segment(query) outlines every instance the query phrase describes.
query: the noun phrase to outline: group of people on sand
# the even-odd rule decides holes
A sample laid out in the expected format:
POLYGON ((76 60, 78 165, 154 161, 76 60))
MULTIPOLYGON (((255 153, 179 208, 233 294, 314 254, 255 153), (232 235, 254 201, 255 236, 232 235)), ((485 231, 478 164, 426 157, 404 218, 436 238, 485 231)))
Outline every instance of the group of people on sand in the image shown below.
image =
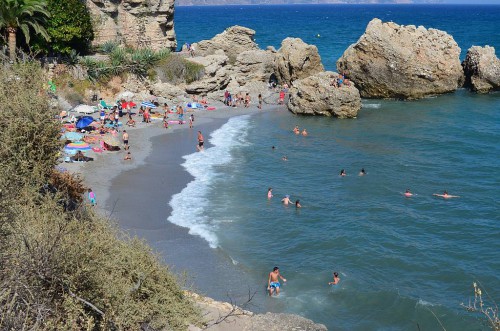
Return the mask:
MULTIPOLYGON (((267 290, 269 294, 269 297, 273 295, 278 296, 280 292, 281 283, 279 282, 280 278, 285 284, 287 280, 280 273, 279 267, 275 266, 268 276, 267 286, 267 290)), ((333 272, 333 281, 329 282, 328 281, 328 285, 338 285, 340 281, 339 275, 337 272, 333 272)))
MULTIPOLYGON (((227 90, 225 90, 223 103, 227 106, 234 107, 238 107, 242 105, 246 108, 250 107, 251 101, 251 97, 249 93, 248 92, 244 94, 242 93, 244 92, 239 92, 234 96, 227 90)), ((262 107, 262 97, 260 93, 259 96, 259 103, 258 108, 261 109, 262 107)))

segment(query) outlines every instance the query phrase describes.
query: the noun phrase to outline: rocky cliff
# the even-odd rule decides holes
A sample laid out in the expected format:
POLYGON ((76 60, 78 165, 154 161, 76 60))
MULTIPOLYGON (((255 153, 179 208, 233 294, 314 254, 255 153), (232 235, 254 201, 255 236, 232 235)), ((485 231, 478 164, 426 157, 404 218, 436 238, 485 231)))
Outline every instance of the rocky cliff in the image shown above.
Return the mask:
POLYGON ((458 87, 462 86, 464 80, 463 71, 459 59, 460 49, 452 36, 442 31, 434 29, 427 29, 421 26, 402 26, 392 22, 384 23, 378 19, 373 19, 368 25, 365 32, 358 41, 347 49, 337 63, 338 72, 345 72, 350 79, 355 82, 361 93, 361 97, 376 98, 416 99, 427 96, 455 91, 458 87))
POLYGON ((472 46, 468 51, 465 59, 462 64, 466 78, 466 86, 479 93, 486 93, 492 90, 500 90, 500 61, 495 54, 495 48, 488 46, 482 47, 476 46, 472 46))
POLYGON ((86 0, 86 4, 95 20, 97 29, 94 44, 98 45, 110 41, 118 41, 132 47, 147 47, 155 49, 168 48, 173 50, 177 47, 174 26, 174 0, 86 0))

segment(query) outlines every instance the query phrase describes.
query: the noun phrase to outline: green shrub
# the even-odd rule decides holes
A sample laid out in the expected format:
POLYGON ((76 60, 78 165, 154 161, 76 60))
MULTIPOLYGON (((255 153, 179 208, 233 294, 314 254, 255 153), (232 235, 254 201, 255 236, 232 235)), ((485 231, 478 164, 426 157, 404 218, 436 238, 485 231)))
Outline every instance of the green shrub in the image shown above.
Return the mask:
POLYGON ((0 127, 0 330, 139 330, 144 324, 156 329, 184 330, 189 323, 199 324, 200 316, 190 299, 185 297, 175 278, 144 243, 122 232, 84 205, 71 212, 66 210, 63 203, 84 191, 80 181, 70 176, 54 176, 54 168, 62 144, 59 139, 60 122, 52 120, 55 114, 48 106, 44 83, 46 78, 38 64, 30 63, 0 67, 0 110, 3 116, 0 127))
POLYGON ((204 74, 204 66, 187 60, 180 56, 176 55, 172 55, 162 61, 160 65, 155 68, 158 78, 162 81, 169 82, 174 84, 185 83, 189 83, 193 82, 202 78, 204 74))
POLYGON ((170 56, 170 51, 166 50, 154 51, 150 49, 137 49, 133 50, 128 48, 116 47, 110 51, 108 60, 97 60, 91 57, 81 57, 79 63, 86 68, 89 78, 93 80, 105 81, 108 80, 114 76, 118 76, 128 72, 133 73, 140 77, 144 78, 148 76, 148 70, 170 56))
POLYGON ((91 17, 85 3, 80 0, 47 0, 47 8, 50 15, 45 26, 51 41, 47 41, 42 38, 38 37, 33 48, 47 54, 52 53, 68 55, 74 50, 78 53, 86 53, 90 50, 91 43, 94 38, 91 17))

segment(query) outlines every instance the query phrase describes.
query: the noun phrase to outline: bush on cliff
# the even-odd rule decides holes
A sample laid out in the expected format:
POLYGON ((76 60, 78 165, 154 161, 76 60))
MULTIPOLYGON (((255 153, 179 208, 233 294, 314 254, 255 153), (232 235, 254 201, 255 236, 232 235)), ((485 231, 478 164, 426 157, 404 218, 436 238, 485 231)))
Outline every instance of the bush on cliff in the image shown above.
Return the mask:
POLYGON ((84 2, 80 0, 47 0, 47 9, 50 15, 46 22, 45 27, 50 38, 50 42, 38 37, 33 45, 35 49, 47 54, 57 54, 68 55, 73 51, 80 53, 86 53, 90 50, 91 43, 94 38, 91 16, 84 2))
POLYGON ((142 242, 128 237, 84 205, 70 212, 65 210, 65 201, 81 199, 82 186, 78 179, 69 175, 54 174, 54 169, 61 146, 58 136, 59 124, 51 119, 56 115, 48 106, 44 83, 45 78, 39 66, 31 63, 0 67, 0 111, 4 119, 0 124, 0 330, 36 329, 45 330, 84 329, 89 330, 137 330, 146 325, 156 329, 185 329, 188 323, 197 323, 199 316, 191 301, 185 297, 175 279, 142 242))

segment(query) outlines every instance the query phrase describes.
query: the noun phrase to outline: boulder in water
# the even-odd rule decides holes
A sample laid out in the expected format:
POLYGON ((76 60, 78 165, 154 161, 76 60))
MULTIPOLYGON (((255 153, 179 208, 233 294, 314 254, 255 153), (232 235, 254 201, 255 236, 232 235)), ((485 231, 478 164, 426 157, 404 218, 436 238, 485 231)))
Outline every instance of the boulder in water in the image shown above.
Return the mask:
POLYGON ((427 29, 421 26, 403 26, 392 22, 384 23, 378 19, 373 19, 368 25, 365 32, 358 41, 347 49, 337 63, 338 72, 346 73, 359 89, 362 97, 376 98, 416 99, 431 95, 452 92, 463 85, 464 77, 460 61, 460 49, 452 36, 442 31, 434 29, 427 29))
POLYGON ((495 54, 495 48, 488 46, 482 47, 476 46, 472 46, 468 51, 465 59, 462 64, 466 78, 466 86, 479 93, 487 93, 491 90, 500 90, 500 61, 495 54))
POLYGON ((289 110, 296 114, 311 115, 334 116, 341 118, 352 118, 356 117, 358 112, 361 108, 361 101, 360 94, 357 88, 351 83, 350 86, 344 85, 340 87, 335 87, 331 85, 332 80, 336 79, 338 75, 337 73, 326 71, 293 82, 293 86, 290 90, 290 97, 287 105, 289 110))

